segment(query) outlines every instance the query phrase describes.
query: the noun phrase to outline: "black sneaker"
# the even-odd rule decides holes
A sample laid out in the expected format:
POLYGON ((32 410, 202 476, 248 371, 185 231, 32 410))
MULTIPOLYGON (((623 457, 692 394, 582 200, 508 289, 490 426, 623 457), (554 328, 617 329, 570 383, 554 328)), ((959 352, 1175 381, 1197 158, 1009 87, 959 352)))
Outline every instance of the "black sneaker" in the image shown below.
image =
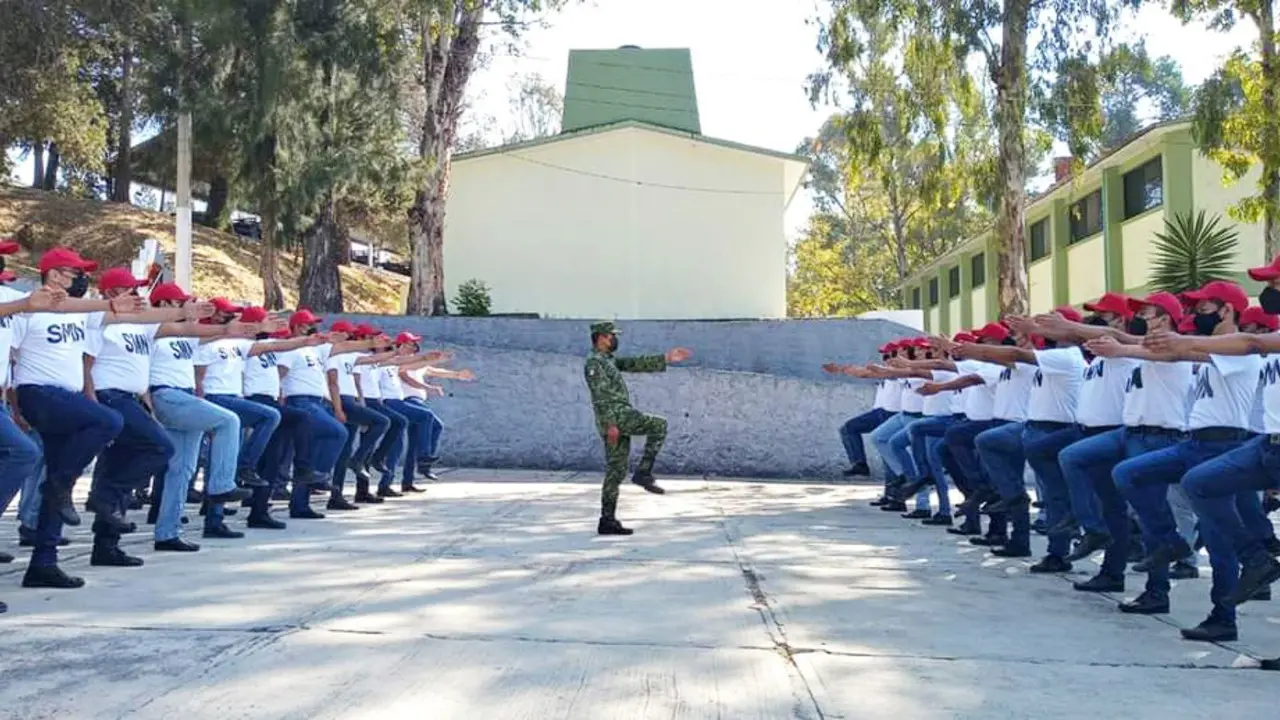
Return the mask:
POLYGON ((919 480, 913 481, 906 484, 896 491, 897 497, 903 500, 913 497, 926 487, 931 487, 937 483, 932 477, 926 477, 919 480))
POLYGON ((1171 580, 1197 579, 1200 575, 1198 568, 1194 565, 1183 562, 1176 562, 1170 568, 1169 576, 1171 580))
POLYGON ((1035 574, 1065 573, 1072 571, 1072 564, 1060 557, 1055 555, 1050 554, 1045 556, 1038 562, 1030 567, 1029 572, 1035 574))
POLYGON ((419 488, 411 483, 406 484, 402 483, 400 487, 401 492, 405 494, 412 493, 424 493, 427 491, 423 488, 419 488))
POLYGON ((853 465, 842 473, 847 477, 869 477, 871 474, 869 466, 865 463, 858 463, 853 465))
POLYGON ((922 525, 935 526, 950 526, 954 523, 951 515, 941 513, 937 513, 930 518, 922 520, 922 525))
POLYGON ((77 526, 81 524, 81 519, 74 506, 70 491, 65 489, 56 488, 46 483, 43 486, 46 498, 54 505, 64 524, 70 526, 77 526))
POLYGON ((238 470, 236 479, 240 486, 248 488, 262 488, 269 487, 269 483, 261 478, 252 468, 245 467, 238 470))
POLYGON ((1086 592, 1111 593, 1124 592, 1125 588, 1125 581, 1123 577, 1110 577, 1100 573, 1086 581, 1073 583, 1073 588, 1078 591, 1086 592))
POLYGON ((23 578, 22 587, 29 588, 76 589, 83 587, 85 582, 82 578, 68 575, 56 566, 46 566, 42 567, 28 566, 23 578))
POLYGON ((1273 558, 1267 558, 1266 562, 1244 566, 1241 571, 1239 580, 1235 589, 1225 600, 1226 603, 1233 606, 1242 604, 1253 598, 1258 591, 1274 582, 1280 578, 1280 562, 1273 558))
POLYGON ((156 541, 153 546, 155 551, 172 552, 197 552, 201 547, 197 544, 189 542, 179 537, 161 541, 156 541))
POLYGON ((90 562, 91 566, 126 567, 139 567, 145 564, 142 558, 129 555, 118 547, 114 548, 101 550, 95 549, 92 554, 90 562))
POLYGON ((1227 623, 1211 616, 1194 628, 1185 628, 1181 630, 1181 634, 1184 639, 1203 642, 1232 642, 1238 640, 1238 633, 1236 623, 1227 623))
POLYGON ((223 523, 213 527, 207 527, 203 530, 202 537, 209 539, 238 539, 242 538, 246 535, 242 532, 232 530, 223 523))
POLYGON ((632 529, 624 527, 620 522, 615 519, 611 519, 601 518, 598 523, 597 532, 600 535, 608 535, 627 536, 632 535, 634 531, 632 529))
POLYGON ((894 499, 890 499, 879 507, 880 510, 886 512, 903 512, 907 510, 906 504, 900 501, 894 499))
POLYGON ((207 496, 210 503, 230 503, 243 500, 251 497, 252 492, 245 488, 236 487, 226 492, 207 496))
POLYGON ((1169 565, 1192 554, 1194 549, 1184 540, 1178 538, 1175 542, 1165 543, 1154 549, 1148 559, 1152 566, 1169 565))
POLYGON ((891 502, 891 499, 883 495, 878 498, 870 502, 869 505, 873 507, 878 507, 883 505, 888 502, 891 502))
POLYGON ((1098 551, 1106 549, 1112 544, 1113 540, 1108 533, 1087 532, 1077 543, 1075 547, 1064 559, 1069 562, 1078 561, 1088 557, 1098 551))
POLYGON ((326 515, 315 511, 313 509, 307 508, 306 510, 300 511, 290 511, 290 519, 324 519, 326 515))
POLYGON ((1122 612, 1128 614, 1139 614, 1144 615, 1167 614, 1171 611, 1168 597, 1154 594, 1149 591, 1145 591, 1131 601, 1125 601, 1118 604, 1118 609, 1122 612))
POLYGON ((251 514, 247 519, 246 526, 252 529, 263 529, 282 530, 286 528, 287 524, 274 518, 270 514, 260 515, 251 514))
POLYGON ((980 537, 970 537, 969 542, 971 545, 987 547, 1000 547, 1008 544, 1008 537, 1000 535, 988 535, 980 537))
POLYGON ((391 488, 387 487, 379 487, 377 494, 379 498, 398 498, 403 496, 402 493, 398 492, 391 488))
POLYGON ((991 553, 995 557, 1014 558, 1025 558, 1033 556, 1030 547, 1016 547, 1005 545, 1007 546, 992 548, 991 553))
POLYGON ((932 513, 928 510, 918 509, 907 513, 902 514, 901 517, 907 519, 920 520, 932 518, 932 513))
POLYGON ((651 472, 641 471, 637 470, 633 475, 632 482, 641 487, 648 492, 655 494, 665 494, 666 491, 657 484, 656 479, 651 472))
POLYGON ((357 493, 353 498, 353 502, 363 504, 380 504, 386 501, 382 498, 367 492, 362 493, 357 493))
POLYGON ((327 510, 342 511, 347 511, 360 509, 358 505, 352 503, 340 496, 331 496, 326 506, 327 510))

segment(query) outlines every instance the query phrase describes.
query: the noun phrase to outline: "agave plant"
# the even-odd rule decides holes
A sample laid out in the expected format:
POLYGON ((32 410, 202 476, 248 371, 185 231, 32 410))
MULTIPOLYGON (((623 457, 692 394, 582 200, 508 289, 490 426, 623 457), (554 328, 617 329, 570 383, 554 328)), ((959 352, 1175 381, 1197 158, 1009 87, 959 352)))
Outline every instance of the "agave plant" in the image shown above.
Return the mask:
POLYGON ((1234 264, 1239 236, 1234 227, 1221 224, 1222 216, 1207 217, 1205 211, 1201 210, 1193 216, 1189 213, 1177 213, 1172 220, 1165 218, 1165 231, 1156 234, 1152 249, 1153 259, 1150 281, 1152 289, 1178 293, 1197 288, 1212 280, 1230 280, 1234 264))

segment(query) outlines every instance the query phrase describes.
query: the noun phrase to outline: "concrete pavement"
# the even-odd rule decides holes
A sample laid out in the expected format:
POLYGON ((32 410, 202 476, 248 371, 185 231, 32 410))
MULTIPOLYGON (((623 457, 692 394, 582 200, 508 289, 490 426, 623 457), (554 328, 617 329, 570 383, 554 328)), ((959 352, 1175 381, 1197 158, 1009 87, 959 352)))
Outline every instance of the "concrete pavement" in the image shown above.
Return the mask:
MULTIPOLYGON (((995 559, 958 538, 865 506, 875 487, 673 479, 664 497, 625 487, 620 514, 638 533, 629 539, 594 536, 598 478, 582 474, 468 470, 449 473, 426 494, 315 521, 293 521, 284 532, 254 531, 243 541, 207 541, 195 555, 154 554, 147 532, 128 540, 148 564, 136 569, 88 568, 86 529, 77 529, 64 566, 90 583, 79 592, 20 589, 22 562, 11 517, 0 522, 0 548, 20 556, 16 564, 0 567, 0 595, 11 607, 0 619, 0 718, 354 718, 505 719, 762 718, 1213 718, 1274 716, 1280 675, 1233 667, 1280 654, 1280 603, 1249 603, 1241 608, 1241 642, 1218 646, 1184 642, 1176 628, 1196 624, 1208 610, 1208 578, 1177 583, 1172 616, 1128 617, 1114 610, 1116 598, 1073 593, 1067 582, 1094 568, 1078 565, 1074 577, 1028 576, 1028 562, 995 559)), ((1141 576, 1129 575, 1130 596, 1141 588, 1141 576)))

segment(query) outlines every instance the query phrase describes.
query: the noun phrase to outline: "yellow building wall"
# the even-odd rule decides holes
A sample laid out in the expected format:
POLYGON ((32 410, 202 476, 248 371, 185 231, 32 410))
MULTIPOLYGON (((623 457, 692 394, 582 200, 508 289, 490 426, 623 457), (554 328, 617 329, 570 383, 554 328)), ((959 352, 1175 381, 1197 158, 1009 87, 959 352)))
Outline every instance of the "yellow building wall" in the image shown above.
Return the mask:
POLYGON ((1028 274, 1030 309, 1031 313, 1041 313, 1050 311, 1054 307, 1053 298, 1053 272, 1052 255, 1038 261, 1030 266, 1028 274))
POLYGON ((1155 239, 1156 234, 1164 231, 1164 213, 1158 209, 1124 222, 1121 230, 1125 290, 1143 288, 1148 282, 1152 264, 1152 244, 1155 239))
POLYGON ((961 304, 963 293, 951 299, 948 309, 950 333, 953 334, 961 330, 961 304))
POLYGON ((1087 240, 1067 247, 1068 302, 1074 306, 1097 298, 1106 291, 1105 248, 1103 236, 1099 234, 1087 240))
POLYGON ((1262 222, 1252 223, 1238 223, 1227 216, 1227 210, 1241 199, 1257 192, 1257 183, 1262 169, 1257 165, 1240 180, 1228 186, 1224 185, 1223 172, 1218 164, 1203 154, 1196 152, 1193 156, 1193 199, 1195 211, 1204 210, 1209 214, 1220 214, 1224 222, 1234 225, 1239 235, 1238 254, 1235 264, 1242 269, 1261 265, 1271 261, 1265 255, 1264 230, 1262 222))
POLYGON ((971 299, 971 315, 974 327, 979 327, 991 321, 987 316, 987 288, 983 286, 970 291, 971 299))

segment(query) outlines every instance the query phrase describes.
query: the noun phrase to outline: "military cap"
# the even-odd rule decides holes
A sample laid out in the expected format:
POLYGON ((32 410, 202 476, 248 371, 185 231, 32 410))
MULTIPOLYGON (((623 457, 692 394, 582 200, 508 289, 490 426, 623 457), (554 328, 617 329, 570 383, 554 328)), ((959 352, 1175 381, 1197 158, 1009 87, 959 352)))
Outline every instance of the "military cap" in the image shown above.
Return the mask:
POLYGON ((590 330, 592 334, 620 334, 620 331, 614 322, 610 321, 604 321, 595 323, 590 326, 590 330))

